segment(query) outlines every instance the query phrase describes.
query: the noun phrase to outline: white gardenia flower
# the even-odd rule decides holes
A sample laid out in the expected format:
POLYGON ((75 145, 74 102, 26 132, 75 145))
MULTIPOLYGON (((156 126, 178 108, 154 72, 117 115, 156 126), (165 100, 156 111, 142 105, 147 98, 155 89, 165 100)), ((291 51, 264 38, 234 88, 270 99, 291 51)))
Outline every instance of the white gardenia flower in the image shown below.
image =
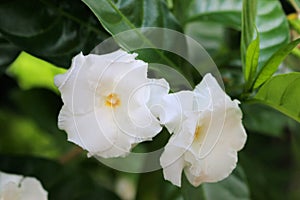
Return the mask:
POLYGON ((162 79, 147 79, 148 64, 140 60, 135 60, 136 54, 129 54, 121 49, 112 53, 101 55, 90 54, 86 56, 80 54, 74 57, 72 63, 71 68, 64 74, 55 76, 55 83, 61 93, 64 104, 60 112, 58 119, 58 124, 59 128, 65 130, 68 135, 68 140, 80 146, 88 151, 90 156, 100 156, 105 158, 123 156, 129 153, 134 145, 143 141, 150 140, 161 131, 162 128, 157 118, 150 110, 153 104, 160 101, 161 97, 167 94, 169 90, 168 83, 162 79))
POLYGON ((2 172, 0 172, 0 200, 45 200, 49 199, 47 197, 48 193, 44 190, 41 184, 36 178, 30 177, 25 177, 21 175, 10 174, 2 172))
POLYGON ((242 149, 246 141, 247 136, 241 120, 242 118, 242 113, 238 105, 240 103, 236 100, 232 101, 228 95, 223 91, 215 79, 211 74, 206 74, 200 84, 192 91, 183 91, 176 93, 167 95, 164 99, 165 111, 160 117, 162 121, 170 132, 174 132, 166 146, 161 156, 160 161, 163 171, 165 179, 171 181, 174 185, 181 186, 181 175, 183 170, 187 178, 192 185, 197 186, 204 182, 217 182, 227 177, 233 170, 236 166, 237 160, 237 151, 242 149))

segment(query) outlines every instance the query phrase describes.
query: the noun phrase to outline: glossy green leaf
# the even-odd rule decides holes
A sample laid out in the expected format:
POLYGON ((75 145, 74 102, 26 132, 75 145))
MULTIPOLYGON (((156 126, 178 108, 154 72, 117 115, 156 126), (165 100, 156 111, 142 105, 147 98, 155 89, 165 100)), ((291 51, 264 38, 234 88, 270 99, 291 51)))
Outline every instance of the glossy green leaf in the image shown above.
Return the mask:
POLYGON ((269 0, 258 0, 257 5, 257 12, 256 25, 260 34, 260 50, 259 65, 259 69, 270 59, 275 52, 284 46, 289 43, 290 35, 289 28, 286 16, 279 1, 269 0))
POLYGON ((261 103, 266 104, 274 108, 290 117, 299 122, 300 122, 300 110, 299 106, 300 98, 300 86, 299 88, 300 80, 300 73, 295 72, 295 73, 284 74, 278 75, 273 77, 262 86, 254 98, 257 102, 261 103))
POLYGON ((254 84, 254 88, 258 88, 260 86, 272 76, 277 70, 279 66, 289 53, 291 53, 294 48, 300 43, 300 39, 296 39, 298 40, 293 41, 280 49, 274 54, 272 56, 265 64, 261 69, 258 74, 255 80, 254 84))
POLYGON ((112 0, 100 0, 96 1, 92 0, 83 0, 84 3, 92 10, 99 20, 105 29, 113 35, 128 30, 136 28, 147 27, 163 27, 172 29, 177 30, 181 30, 175 18, 169 10, 165 2, 161 0, 138 0, 140 1, 132 0, 121 0, 117 2, 112 0))
POLYGON ((177 18, 180 19, 182 25, 184 26, 191 22, 196 21, 212 21, 219 22, 225 25, 235 28, 240 29, 241 25, 240 14, 241 16, 242 0, 219 0, 215 1, 207 0, 192 0, 186 1, 178 0, 174 0, 174 12, 177 18))
POLYGON ((228 200, 250 200, 250 195, 245 175, 241 167, 238 166, 230 176, 222 181, 215 183, 206 183, 197 187, 192 187, 185 177, 183 179, 182 192, 185 200, 190 200, 199 200, 197 199, 206 200, 213 200, 217 199, 228 200))
POLYGON ((69 67, 72 57, 81 51, 88 53, 99 43, 108 36, 98 23, 93 15, 85 6, 81 1, 55 0, 29 0, 25 1, 19 0, 2 0, 0 3, 0 31, 4 37, 21 50, 25 51, 31 54, 61 66, 65 67, 69 67))
MULTIPOLYGON (((157 48, 153 41, 146 37, 147 33, 145 34, 142 30, 136 28, 153 27, 167 28, 172 30, 183 31, 175 18, 168 8, 165 1, 161 0, 121 0, 117 2, 112 0, 100 0, 96 1, 92 0, 83 0, 84 3, 91 9, 103 26, 114 38, 118 45, 126 50, 131 51, 133 50, 139 54, 138 58, 150 63, 154 62, 167 65, 176 69, 186 76, 193 86, 192 79, 191 70, 196 70, 193 68, 186 68, 183 59, 171 53, 166 52, 157 48), (124 35, 125 31, 133 30, 129 33, 124 35), (147 48, 144 48, 144 43, 147 48)), ((168 47, 168 49, 186 48, 185 40, 172 39, 172 38, 161 30, 161 34, 156 36, 156 42, 159 41, 159 45, 168 47)))
MULTIPOLYGON (((257 51, 259 55, 259 36, 256 36, 256 40, 254 39, 255 27, 255 23, 257 7, 257 0, 252 1, 244 0, 243 1, 242 16, 241 47, 241 58, 243 66, 244 77, 246 82, 248 81, 249 77, 252 72, 252 65, 251 60, 254 55, 256 57, 257 51), (251 45, 252 43, 251 48, 250 47, 250 43, 251 45), (247 58, 250 56, 252 58, 247 58), (258 44, 258 48, 257 50, 257 46, 258 44)), ((254 62, 257 64, 258 60, 254 62)))
POLYGON ((54 84, 54 76, 58 74, 64 73, 66 70, 62 68, 57 67, 43 60, 37 58, 23 51, 14 62, 10 66, 7 71, 8 74, 16 78, 19 84, 22 89, 29 89, 37 87, 40 88, 46 88, 58 93, 57 87, 54 84))
POLYGON ((242 0, 217 0, 213 1, 207 0, 194 0, 188 1, 174 0, 174 14, 180 19, 185 28, 189 22, 200 21, 209 21, 218 22, 226 26, 232 27, 238 30, 245 29, 245 26, 248 27, 246 31, 243 31, 242 36, 242 59, 245 64, 244 58, 248 46, 253 39, 254 27, 254 22, 255 22, 260 36, 260 47, 259 70, 266 62, 276 51, 289 42, 290 33, 286 16, 279 1, 277 0, 257 0, 257 9, 256 16, 254 10, 254 1, 246 0, 245 1, 250 8, 244 11, 243 18, 247 15, 247 21, 243 22, 243 26, 241 17, 242 11, 242 0), (251 19, 255 15, 255 20, 251 19))
POLYGON ((249 45, 247 49, 246 55, 245 72, 245 81, 247 82, 246 85, 248 85, 247 83, 251 82, 254 78, 255 77, 258 65, 259 55, 259 50, 260 52, 259 45, 259 41, 260 43, 258 32, 256 37, 257 38, 253 40, 249 45))

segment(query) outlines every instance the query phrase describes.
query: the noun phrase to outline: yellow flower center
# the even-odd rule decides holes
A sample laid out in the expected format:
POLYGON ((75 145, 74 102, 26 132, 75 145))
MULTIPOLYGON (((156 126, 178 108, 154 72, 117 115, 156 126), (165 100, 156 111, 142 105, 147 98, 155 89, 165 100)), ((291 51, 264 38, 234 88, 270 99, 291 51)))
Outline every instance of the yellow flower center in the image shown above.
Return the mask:
POLYGON ((204 138, 205 134, 204 135, 201 131, 201 126, 197 125, 197 126, 194 133, 194 141, 197 140, 197 141, 201 141, 202 142, 204 138))
POLYGON ((110 93, 107 97, 106 95, 105 104, 106 106, 110 107, 115 108, 119 106, 120 106, 121 102, 121 101, 118 95, 114 93, 110 93))

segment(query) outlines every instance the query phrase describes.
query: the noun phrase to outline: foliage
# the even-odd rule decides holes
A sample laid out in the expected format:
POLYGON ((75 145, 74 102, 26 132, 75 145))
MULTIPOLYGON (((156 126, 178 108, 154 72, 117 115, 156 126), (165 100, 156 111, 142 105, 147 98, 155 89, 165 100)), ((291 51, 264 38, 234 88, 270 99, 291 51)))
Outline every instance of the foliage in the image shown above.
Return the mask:
MULTIPOLYGON (((13 173, 18 173, 38 177, 49 194, 49 199, 122 199, 122 192, 118 192, 117 186, 121 178, 125 178, 133 189, 136 199, 244 199, 299 199, 299 176, 300 114, 299 106, 300 100, 299 47, 300 39, 296 39, 299 34, 299 20, 286 16, 290 12, 299 11, 299 1, 266 0, 188 0, 84 0, 80 1, 56 0, 1 0, 0 5, 0 83, 2 91, 0 101, 0 170, 13 173), (162 171, 158 171, 144 174, 127 174, 111 169, 91 158, 72 144, 67 142, 65 134, 57 128, 57 115, 62 104, 53 80, 54 75, 64 72, 70 65, 72 57, 81 52, 87 54, 102 41, 121 32, 143 27, 158 27, 167 28, 187 34, 202 44, 212 57, 221 72, 227 93, 240 100, 244 116, 244 122, 249 139, 247 145, 239 156, 240 163, 234 173, 221 182, 204 184, 194 189, 184 177, 182 188, 178 188, 163 180, 162 171)), ((199 83, 200 77, 185 67, 189 64, 170 53, 153 49, 139 52, 142 60, 167 64, 183 73, 190 83, 199 83)), ((154 150, 163 142, 156 138, 152 144, 144 143, 140 149, 154 150)), ((136 32, 141 41, 148 42, 141 33, 136 32)), ((118 40, 119 44, 125 48, 123 40, 118 40)), ((186 44, 182 44, 182 48, 186 48, 186 44)))

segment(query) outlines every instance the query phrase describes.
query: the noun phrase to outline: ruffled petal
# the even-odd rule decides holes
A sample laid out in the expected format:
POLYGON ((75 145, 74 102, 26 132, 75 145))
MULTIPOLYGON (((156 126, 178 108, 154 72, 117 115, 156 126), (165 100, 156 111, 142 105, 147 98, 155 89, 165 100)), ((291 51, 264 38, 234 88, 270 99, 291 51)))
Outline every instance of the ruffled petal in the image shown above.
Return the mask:
POLYGON ((95 153, 109 149, 115 142, 117 135, 117 131, 118 131, 117 127, 113 123, 113 118, 109 110, 99 110, 83 115, 75 115, 70 112, 66 106, 63 106, 59 115, 59 127, 67 132, 68 136, 68 140, 78 145, 87 150, 91 154, 95 154, 95 153))
POLYGON ((164 96, 168 94, 170 89, 168 82, 164 79, 151 79, 149 84, 150 90, 150 94, 149 99, 147 103, 147 105, 149 108, 151 112, 156 118, 160 118, 161 115, 162 117, 164 110, 164 105, 162 104, 162 100, 164 96))
POLYGON ((164 124, 170 133, 172 133, 178 131, 181 127, 182 122, 185 120, 185 113, 193 111, 194 93, 191 91, 183 91, 176 93, 167 95, 163 97, 163 101, 162 102, 164 110, 164 112, 161 112, 161 116, 159 117, 162 124, 164 124))
POLYGON ((182 171, 185 165, 185 163, 182 157, 183 157, 184 153, 185 150, 172 145, 166 145, 165 149, 160 158, 160 163, 163 168, 163 174, 165 179, 170 181, 173 184, 179 187, 181 186, 181 181, 182 171))

